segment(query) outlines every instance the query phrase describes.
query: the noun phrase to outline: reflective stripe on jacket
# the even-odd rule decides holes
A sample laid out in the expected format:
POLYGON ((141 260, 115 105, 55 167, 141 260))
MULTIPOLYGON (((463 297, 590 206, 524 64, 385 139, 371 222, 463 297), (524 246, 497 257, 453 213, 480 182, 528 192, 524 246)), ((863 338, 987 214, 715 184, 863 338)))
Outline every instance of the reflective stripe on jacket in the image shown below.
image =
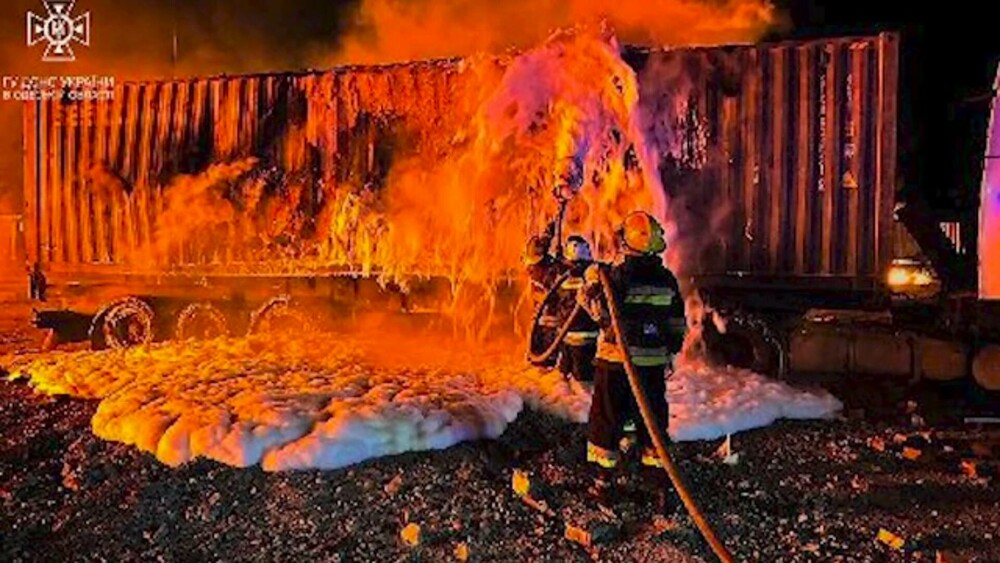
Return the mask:
POLYGON ((567 332, 563 340, 567 344, 573 346, 580 346, 595 343, 599 335, 599 331, 594 331, 571 331, 567 332))

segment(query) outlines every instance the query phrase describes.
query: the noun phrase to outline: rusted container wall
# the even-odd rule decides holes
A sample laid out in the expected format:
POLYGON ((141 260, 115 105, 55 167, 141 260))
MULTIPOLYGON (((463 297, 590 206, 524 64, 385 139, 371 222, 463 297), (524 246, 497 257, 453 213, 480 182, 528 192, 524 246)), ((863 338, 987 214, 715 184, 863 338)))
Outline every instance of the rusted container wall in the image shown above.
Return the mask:
POLYGON ((22 217, 20 215, 6 214, 0 214, 0 268, 4 273, 8 273, 11 265, 15 265, 18 274, 23 273, 24 259, 21 240, 22 217))
POLYGON ((740 274, 855 280, 871 280, 891 261, 891 231, 895 181, 897 37, 883 36, 742 47, 639 52, 629 55, 640 76, 642 105, 656 109, 659 97, 675 103, 677 92, 686 92, 685 136, 679 152, 664 155, 664 186, 678 210, 680 232, 699 233, 685 267, 700 274, 740 274))
POLYGON ((383 177, 388 163, 379 145, 396 134, 391 128, 429 129, 447 118, 456 66, 455 60, 374 67, 349 67, 326 72, 266 75, 122 84, 116 86, 113 100, 78 102, 51 100, 27 104, 24 111, 25 192, 30 234, 26 238, 30 259, 40 261, 52 272, 162 271, 165 266, 223 265, 242 261, 241 248, 209 249, 198 240, 158 248, 156 237, 166 189, 178 176, 202 173, 212 164, 255 157, 261 170, 279 170, 286 180, 302 187, 298 210, 307 216, 318 212, 326 192, 344 184, 363 185, 383 177))
MULTIPOLYGON (((65 103, 57 100, 30 104, 25 111, 25 191, 28 253, 52 271, 72 272, 137 270, 237 263, 248 259, 242 248, 206 247, 204 238, 148 252, 156 243, 166 186, 179 175, 201 173, 212 164, 256 157, 262 170, 279 170, 287 183, 298 186, 297 210, 316 214, 335 186, 377 184, 390 166, 398 129, 406 129, 411 143, 433 143, 454 126, 459 65, 453 60, 374 67, 350 67, 324 72, 119 84, 112 102, 65 103)), ((661 141, 664 184, 678 212, 679 227, 691 250, 684 258, 687 273, 856 280, 872 280, 890 260, 895 155, 897 42, 894 35, 766 45, 628 52, 626 58, 639 74, 643 110, 682 133, 682 143, 661 141)), ((245 227, 236 220, 226 228, 234 232, 245 227)))

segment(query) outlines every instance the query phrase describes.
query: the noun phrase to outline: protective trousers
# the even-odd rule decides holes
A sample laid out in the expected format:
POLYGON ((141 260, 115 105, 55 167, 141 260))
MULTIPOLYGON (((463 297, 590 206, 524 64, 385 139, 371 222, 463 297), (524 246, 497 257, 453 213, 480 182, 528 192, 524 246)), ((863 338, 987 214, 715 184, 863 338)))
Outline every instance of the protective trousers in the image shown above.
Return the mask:
MULTIPOLYGON (((644 423, 636 401, 633 395, 624 365, 620 363, 597 360, 596 365, 592 403, 589 417, 588 434, 588 442, 610 452, 617 452, 623 433, 623 426, 628 419, 634 421, 637 431, 638 442, 643 449, 653 449, 653 443, 644 423)), ((666 398, 666 366, 638 367, 636 369, 647 398, 648 403, 659 427, 665 431, 667 427, 668 417, 668 404, 666 398)))
POLYGON ((596 342, 590 342, 582 344, 568 344, 564 342, 561 345, 561 351, 559 359, 559 368, 561 373, 567 377, 572 377, 579 381, 589 382, 593 381, 594 373, 594 359, 597 347, 596 342))

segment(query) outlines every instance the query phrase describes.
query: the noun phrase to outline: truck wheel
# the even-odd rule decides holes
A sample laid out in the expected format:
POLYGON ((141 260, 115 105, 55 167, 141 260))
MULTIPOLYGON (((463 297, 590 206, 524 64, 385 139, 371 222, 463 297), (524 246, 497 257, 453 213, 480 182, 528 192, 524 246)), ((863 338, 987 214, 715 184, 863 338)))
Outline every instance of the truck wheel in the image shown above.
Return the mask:
POLYGON ((704 331, 705 344, 710 358, 717 363, 721 363, 771 376, 784 377, 786 371, 785 348, 780 339, 767 322, 757 316, 741 311, 720 313, 725 322, 724 332, 720 332, 711 321, 706 321, 704 331))
POLYGON ((116 349, 123 349, 149 343, 153 338, 153 327, 154 313, 151 307, 143 301, 133 297, 129 297, 108 304, 96 315, 90 329, 90 337, 92 345, 95 349, 111 348, 116 349))
POLYGON ((977 385, 981 389, 990 393, 996 393, 1000 392, 1000 345, 988 345, 980 349, 976 355, 973 362, 972 372, 977 385))
POLYGON ((221 337, 228 335, 227 319, 223 313, 214 305, 207 303, 193 303, 186 306, 178 315, 175 332, 175 339, 182 341, 190 339, 206 340, 221 337))
POLYGON ((283 332, 296 333, 311 325, 308 318, 289 296, 280 296, 272 299, 256 310, 251 316, 248 334, 252 335, 257 334, 283 332))

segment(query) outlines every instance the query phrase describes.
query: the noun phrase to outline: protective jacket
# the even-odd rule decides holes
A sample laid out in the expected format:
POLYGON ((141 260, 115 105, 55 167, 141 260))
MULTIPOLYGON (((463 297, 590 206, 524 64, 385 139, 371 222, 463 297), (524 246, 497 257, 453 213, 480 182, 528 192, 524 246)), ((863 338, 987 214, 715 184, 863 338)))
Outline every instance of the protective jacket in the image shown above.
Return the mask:
MULTIPOLYGON (((630 255, 626 255, 609 269, 608 276, 621 316, 619 322, 630 347, 629 352, 634 365, 640 367, 667 366, 682 347, 686 331, 685 307, 676 278, 662 263, 659 255, 630 255)), ((595 264, 588 269, 585 275, 586 284, 579 298, 600 328, 596 360, 613 363, 624 363, 624 356, 615 336, 597 268, 601 266, 595 264)))
MULTIPOLYGON (((570 262, 566 271, 569 275, 561 284, 559 290, 559 303, 558 318, 565 320, 573 311, 578 303, 577 295, 586 286, 584 277, 587 269, 593 264, 588 261, 570 262)), ((599 326, 585 311, 583 313, 577 315, 571 324, 563 341, 570 346, 580 346, 596 343, 599 335, 599 326)))
MULTIPOLYGON (((543 301, 558 279, 565 270, 565 266, 555 258, 550 255, 545 255, 538 263, 528 266, 527 270, 531 285, 531 291, 532 301, 536 308, 542 305, 543 301)), ((559 328, 558 303, 550 302, 546 306, 539 321, 541 326, 549 328, 559 328)))

